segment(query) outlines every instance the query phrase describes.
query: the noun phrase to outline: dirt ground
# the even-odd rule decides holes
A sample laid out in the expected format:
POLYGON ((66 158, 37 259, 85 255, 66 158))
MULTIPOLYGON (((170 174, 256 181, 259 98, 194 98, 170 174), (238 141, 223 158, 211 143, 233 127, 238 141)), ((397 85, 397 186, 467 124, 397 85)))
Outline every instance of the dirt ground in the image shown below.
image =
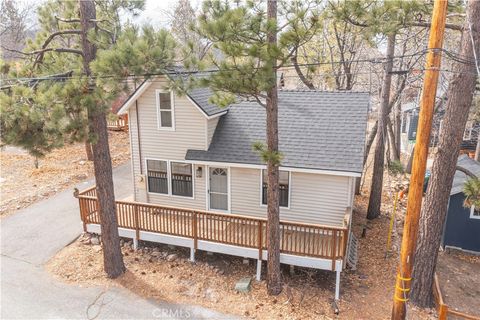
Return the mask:
MULTIPOLYGON (((365 224, 364 220, 367 201, 363 195, 356 199, 353 231, 359 239, 359 261, 356 271, 348 270, 342 273, 341 284, 341 299, 338 304, 340 312, 338 316, 333 313, 332 303, 334 295, 335 277, 334 272, 297 268, 294 275, 290 274, 288 267, 284 267, 283 277, 285 285, 282 293, 276 297, 267 296, 265 281, 258 282, 254 281, 251 292, 246 294, 236 293, 234 289, 236 281, 245 277, 255 277, 255 265, 252 260, 249 265, 243 264, 240 258, 218 254, 208 255, 203 252, 197 254, 197 260, 195 264, 188 262, 189 252, 179 248, 175 249, 144 243, 141 250, 134 252, 126 241, 122 249, 128 272, 118 280, 107 280, 102 270, 102 254, 100 246, 85 244, 80 240, 67 247, 48 263, 48 269, 57 277, 65 281, 90 285, 122 286, 144 297, 183 303, 200 305, 226 313, 257 319, 390 319, 397 255, 393 254, 385 259, 385 248, 389 221, 387 217, 382 216, 368 224, 365 238, 360 237, 365 224), (179 257, 174 261, 168 261, 168 256, 174 253, 179 257)), ((409 319, 433 319, 433 311, 429 310, 420 312, 414 310, 409 319)))
MULTIPOLYGON (((34 168, 34 158, 23 150, 18 148, 7 146, 0 151, 0 162, 1 166, 0 179, 1 196, 0 203, 0 216, 6 215, 42 199, 47 198, 64 189, 93 175, 93 163, 86 160, 84 145, 80 142, 53 151, 44 158, 39 160, 39 169, 34 168)), ((127 132, 109 132, 110 146, 113 166, 121 164, 130 158, 129 139, 127 132)))
POLYGON ((440 252, 437 267, 437 273, 443 297, 446 304, 451 309, 480 317, 480 309, 478 304, 478 300, 480 296, 480 256, 473 256, 457 251, 453 251, 448 252, 440 252))

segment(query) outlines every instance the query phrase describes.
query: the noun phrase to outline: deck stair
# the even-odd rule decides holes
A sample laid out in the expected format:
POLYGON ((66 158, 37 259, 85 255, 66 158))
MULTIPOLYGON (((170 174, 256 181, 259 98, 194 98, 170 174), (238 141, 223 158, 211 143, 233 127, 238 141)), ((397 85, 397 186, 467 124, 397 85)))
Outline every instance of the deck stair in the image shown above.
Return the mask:
POLYGON ((352 231, 350 234, 348 247, 349 249, 347 253, 347 264, 352 270, 356 270, 356 267, 358 259, 358 241, 352 231))

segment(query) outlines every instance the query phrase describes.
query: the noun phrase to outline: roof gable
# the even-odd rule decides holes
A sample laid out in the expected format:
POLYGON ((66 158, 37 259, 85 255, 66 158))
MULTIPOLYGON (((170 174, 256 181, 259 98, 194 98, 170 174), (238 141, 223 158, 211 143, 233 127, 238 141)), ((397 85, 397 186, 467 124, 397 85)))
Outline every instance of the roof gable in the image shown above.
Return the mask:
MULTIPOLYGON (((228 108, 222 108, 210 103, 209 99, 213 92, 208 88, 195 88, 188 91, 186 95, 189 100, 198 108, 205 117, 209 119, 226 113, 228 108)), ((148 79, 143 82, 140 86, 133 91, 120 108, 118 112, 118 115, 125 114, 128 110, 134 103, 151 85, 156 79, 148 79)), ((165 76, 171 76, 170 74, 165 76)))

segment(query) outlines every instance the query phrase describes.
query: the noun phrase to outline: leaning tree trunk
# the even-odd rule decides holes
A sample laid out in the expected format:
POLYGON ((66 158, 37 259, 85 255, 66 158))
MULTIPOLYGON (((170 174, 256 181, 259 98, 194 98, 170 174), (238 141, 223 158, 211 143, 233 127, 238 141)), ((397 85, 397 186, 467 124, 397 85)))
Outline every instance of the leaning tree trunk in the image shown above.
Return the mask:
POLYGON ((386 120, 390 99, 391 80, 392 80, 393 59, 395 47, 395 41, 396 35, 395 33, 388 36, 387 51, 385 66, 385 70, 384 81, 382 86, 381 103, 378 112, 378 129, 375 149, 373 170, 369 201, 367 213, 367 219, 374 219, 380 215, 381 202, 383 182, 385 145, 386 120))
MULTIPOLYGON (((276 80, 276 58, 272 60, 273 86, 267 93, 266 114, 266 125, 267 147, 270 156, 267 165, 267 215, 268 219, 267 224, 267 249, 268 253, 267 270, 267 290, 270 295, 277 295, 281 293, 282 289, 280 266, 280 251, 279 204, 279 164, 274 155, 278 153, 278 96, 276 80)), ((267 6, 267 15, 268 19, 276 24, 277 18, 277 5, 276 0, 269 0, 267 6)), ((277 41, 276 26, 274 31, 269 31, 267 37, 269 46, 276 46, 277 41)))
MULTIPOLYGON (((448 100, 437 152, 432 169, 432 174, 430 180, 421 215, 414 267, 411 299, 413 303, 421 307, 433 306, 432 291, 432 286, 443 228, 448 205, 449 197, 454 175, 462 137, 473 98, 476 80, 476 71, 474 65, 461 63, 457 63, 455 68, 456 72, 453 76, 448 89, 448 100)), ((474 32, 473 37, 476 44, 480 44, 480 1, 470 0, 467 7, 467 15, 470 19, 474 32)), ((461 49, 460 55, 466 57, 473 57, 473 49, 468 22, 466 21, 460 47, 461 49)), ((475 50, 480 56, 480 45, 477 45, 475 50)))
MULTIPOLYGON (((106 117, 105 110, 94 102, 94 97, 92 96, 93 102, 88 106, 89 132, 95 135, 97 139, 92 148, 93 154, 93 158, 101 225, 104 265, 105 271, 110 278, 116 278, 125 272, 125 267, 121 250, 118 230, 112 173, 112 167, 109 147, 106 117)), ((89 41, 87 36, 89 31, 95 28, 96 11, 94 0, 79 0, 82 35, 82 42, 84 71, 87 77, 91 77, 90 62, 95 59, 96 51, 95 45, 89 41)))

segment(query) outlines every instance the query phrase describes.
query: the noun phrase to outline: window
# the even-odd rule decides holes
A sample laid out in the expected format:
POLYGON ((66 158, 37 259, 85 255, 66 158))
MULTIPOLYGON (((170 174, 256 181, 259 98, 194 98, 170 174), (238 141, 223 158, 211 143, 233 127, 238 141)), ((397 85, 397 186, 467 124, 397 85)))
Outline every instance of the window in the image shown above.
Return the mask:
POLYGON ((192 164, 183 163, 177 162, 171 162, 171 177, 172 195, 191 197, 193 196, 193 185, 192 168, 192 164))
POLYGON ((465 129, 463 137, 463 140, 471 140, 472 138, 472 133, 473 129, 472 127, 469 127, 465 128, 465 129))
POLYGON ((174 129, 174 110, 172 94, 171 92, 167 92, 156 90, 157 114, 158 128, 174 129))
POLYGON ((480 209, 475 208, 475 206, 472 206, 471 209, 470 214, 470 218, 473 219, 480 219, 480 209))
MULTIPOLYGON (((289 171, 279 171, 279 202, 281 207, 289 207, 289 175, 290 175, 289 171)), ((263 169, 262 172, 262 204, 267 205, 267 170, 263 169)))
POLYGON ((407 116, 405 113, 402 115, 401 128, 401 133, 405 133, 407 132, 406 128, 407 130, 407 116))
POLYGON ((168 194, 168 181, 167 162, 159 160, 147 160, 147 165, 148 187, 148 191, 153 193, 157 193, 168 194))

